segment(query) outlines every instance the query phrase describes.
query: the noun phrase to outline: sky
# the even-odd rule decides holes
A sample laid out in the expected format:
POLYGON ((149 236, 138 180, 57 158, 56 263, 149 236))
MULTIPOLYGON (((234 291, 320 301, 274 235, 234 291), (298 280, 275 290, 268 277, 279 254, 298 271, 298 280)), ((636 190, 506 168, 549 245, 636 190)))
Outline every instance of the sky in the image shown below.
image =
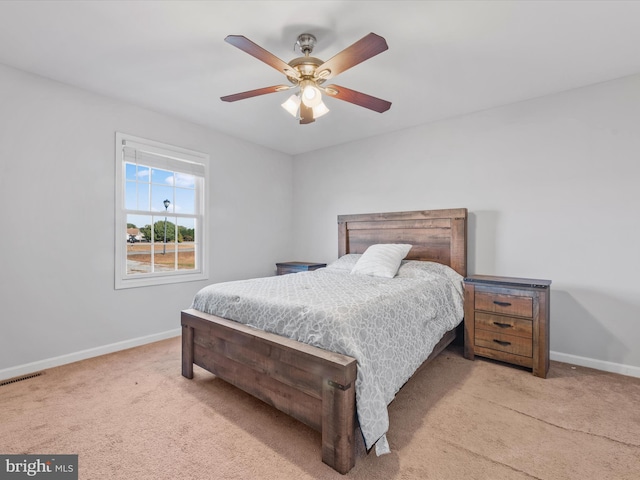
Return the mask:
POLYGON ((126 163, 125 208, 131 212, 127 216, 127 223, 132 223, 139 227, 152 224, 167 217, 167 221, 189 228, 195 228, 195 219, 175 216, 171 214, 196 214, 195 176, 187 174, 152 168, 140 164, 126 163), (164 200, 169 200, 170 204, 165 210, 164 200))

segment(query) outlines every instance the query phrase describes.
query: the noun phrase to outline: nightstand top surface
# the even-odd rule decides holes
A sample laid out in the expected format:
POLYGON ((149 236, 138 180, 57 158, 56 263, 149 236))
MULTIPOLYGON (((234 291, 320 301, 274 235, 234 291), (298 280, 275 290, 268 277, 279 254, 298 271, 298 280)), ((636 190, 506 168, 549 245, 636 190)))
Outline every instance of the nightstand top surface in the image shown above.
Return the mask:
POLYGON ((471 275, 464 279, 464 283, 480 283, 498 285, 516 286, 538 288, 548 288, 552 282, 551 280, 524 278, 497 276, 483 275, 471 275))

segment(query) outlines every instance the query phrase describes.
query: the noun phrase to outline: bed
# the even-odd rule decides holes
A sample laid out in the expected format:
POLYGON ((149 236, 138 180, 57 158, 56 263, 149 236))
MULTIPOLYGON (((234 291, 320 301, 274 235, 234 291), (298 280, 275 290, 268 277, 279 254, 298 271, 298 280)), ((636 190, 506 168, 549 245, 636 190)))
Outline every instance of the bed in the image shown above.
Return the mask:
MULTIPOLYGON (((193 364, 197 365, 322 433, 322 461, 341 473, 346 473, 355 465, 355 446, 357 421, 356 400, 356 381, 360 379, 356 358, 348 355, 331 351, 196 309, 190 308, 181 312, 182 334, 182 375, 193 379, 193 364)), ((466 276, 466 237, 467 209, 454 209, 347 215, 338 216, 338 258, 362 255, 370 245, 385 244, 408 244, 412 246, 404 263, 416 260, 446 265, 462 276, 466 276)), ((456 338, 456 328, 450 328, 440 339, 417 370, 428 363, 456 338)), ((317 271, 292 274, 297 275, 313 275, 317 271)), ((295 279, 298 283, 308 280, 302 276, 295 279)))

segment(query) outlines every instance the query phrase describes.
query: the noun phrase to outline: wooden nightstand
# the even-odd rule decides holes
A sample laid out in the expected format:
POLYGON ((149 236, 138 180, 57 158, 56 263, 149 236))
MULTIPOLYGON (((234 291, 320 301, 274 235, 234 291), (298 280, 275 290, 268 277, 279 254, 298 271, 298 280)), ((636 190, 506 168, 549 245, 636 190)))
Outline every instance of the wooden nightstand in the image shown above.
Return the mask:
POLYGON ((472 361, 476 355, 531 368, 535 376, 546 378, 549 367, 550 280, 544 280, 479 275, 464 278, 464 337, 464 356, 472 361))
POLYGON ((277 275, 282 275, 292 273, 296 273, 304 271, 311 271, 320 268, 326 267, 327 263, 316 263, 304 262, 293 261, 289 262, 276 263, 277 271, 277 275))

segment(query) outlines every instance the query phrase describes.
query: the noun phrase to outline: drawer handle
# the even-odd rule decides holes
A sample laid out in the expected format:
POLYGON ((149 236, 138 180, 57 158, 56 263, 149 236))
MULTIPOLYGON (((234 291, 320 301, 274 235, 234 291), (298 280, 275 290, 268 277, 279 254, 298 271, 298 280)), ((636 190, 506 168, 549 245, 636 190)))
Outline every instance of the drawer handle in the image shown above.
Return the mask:
POLYGON ((494 301, 493 303, 499 306, 507 307, 512 305, 512 304, 508 302, 494 301))
POLYGON ((511 342, 506 341, 502 341, 495 339, 492 341, 502 346, 507 346, 511 345, 511 342))
POLYGON ((494 320, 493 324, 501 328, 512 328, 513 326, 513 325, 506 323, 504 323, 496 322, 494 320))

